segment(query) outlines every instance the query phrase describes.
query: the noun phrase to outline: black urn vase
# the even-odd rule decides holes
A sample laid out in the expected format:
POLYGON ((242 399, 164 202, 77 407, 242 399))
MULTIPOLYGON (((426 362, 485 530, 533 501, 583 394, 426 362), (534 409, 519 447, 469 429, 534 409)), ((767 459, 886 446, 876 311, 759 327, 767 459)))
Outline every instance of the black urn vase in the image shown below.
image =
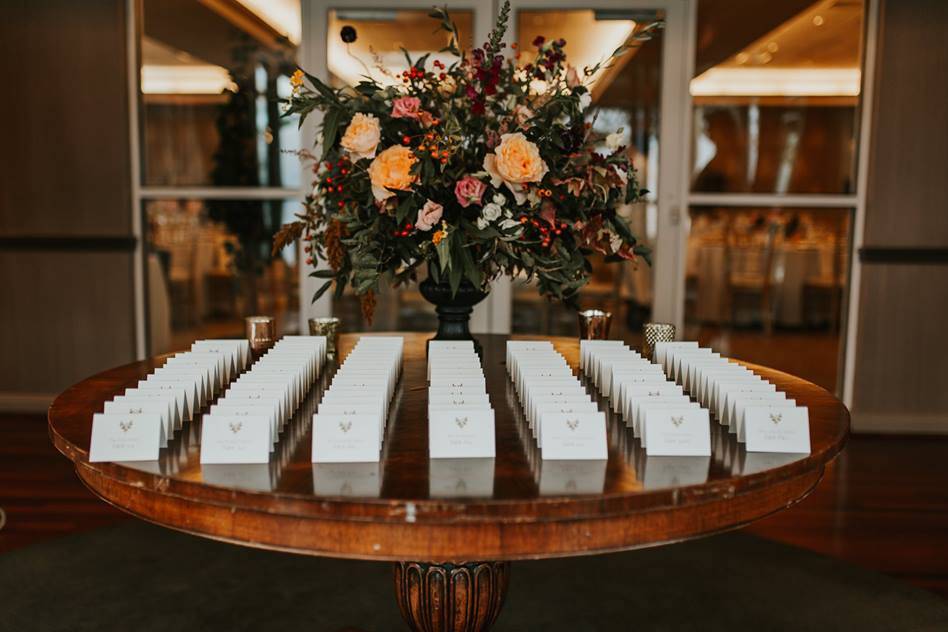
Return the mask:
POLYGON ((473 340, 469 327, 470 317, 474 306, 485 298, 489 293, 476 287, 467 280, 463 280, 453 296, 450 285, 445 278, 436 283, 430 274, 427 278, 419 284, 419 289, 423 297, 434 305, 439 321, 439 327, 434 340, 473 340))

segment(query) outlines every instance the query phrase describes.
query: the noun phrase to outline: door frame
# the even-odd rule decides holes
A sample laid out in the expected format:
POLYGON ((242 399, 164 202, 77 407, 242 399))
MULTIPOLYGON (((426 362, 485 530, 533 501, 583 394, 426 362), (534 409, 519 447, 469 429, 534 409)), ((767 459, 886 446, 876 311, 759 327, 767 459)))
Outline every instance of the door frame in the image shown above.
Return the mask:
MULTIPOLYGON (((693 73, 696 30, 696 0, 591 0, 585 3, 575 0, 511 0, 512 21, 515 26, 516 11, 523 9, 541 10, 545 9, 658 10, 665 13, 662 54, 657 205, 658 209, 658 229, 653 260, 652 321, 673 323, 681 332, 684 324, 686 246, 689 227, 687 207, 689 190, 689 172, 691 144, 691 109, 690 80, 693 73)), ((512 29, 508 29, 508 44, 512 41, 512 29)))
MULTIPOLYGON (((658 197, 658 233, 654 263, 653 319, 673 323, 681 329, 684 316, 684 269, 687 232, 688 156, 690 149, 690 121, 691 101, 689 85, 693 65, 695 29, 696 0, 595 0, 595 7, 608 10, 654 9, 664 11, 666 19, 662 57, 662 83, 658 197)), ((302 0, 303 33, 300 52, 300 64, 322 79, 328 77, 325 42, 327 37, 327 11, 345 4, 337 0, 302 0)), ((511 330, 512 294, 509 278, 496 281, 489 297, 473 316, 471 329, 477 332, 507 333, 511 330)), ((492 0, 448 0, 441 3, 454 10, 470 10, 474 12, 474 42, 485 41, 497 15, 499 3, 492 0)), ((312 316, 328 316, 332 308, 332 297, 327 293, 311 306, 304 299, 315 291, 318 280, 309 277, 310 267, 300 265, 300 289, 301 295, 300 328, 306 330, 306 319, 312 316)), ((583 7, 575 0, 511 0, 512 23, 519 9, 560 9, 583 7)), ((358 8, 430 9, 430 0, 361 0, 358 8)), ((308 119, 302 131, 305 137, 314 138, 320 119, 318 115, 308 119)), ((508 29, 507 40, 512 41, 512 29, 508 29)))
MULTIPOLYGON (((418 10, 431 11, 432 0, 361 0, 350 7, 345 0, 301 0, 302 34, 298 59, 301 67, 323 80, 328 80, 328 65, 325 42, 330 35, 327 31, 328 25, 328 11, 332 9, 377 9, 418 10)), ((476 307, 471 319, 471 330, 475 333, 510 333, 510 284, 507 278, 496 280, 488 297, 476 307)), ((299 267, 300 307, 300 331, 308 331, 307 318, 330 316, 332 311, 332 295, 328 292, 313 304, 309 300, 322 281, 308 276, 315 267, 301 262, 299 267)), ((468 10, 474 14, 474 28, 473 39, 474 43, 485 41, 493 25, 495 17, 495 6, 491 0, 439 0, 438 5, 455 11, 468 10)), ((302 129, 303 139, 317 138, 317 130, 322 118, 321 113, 315 112, 307 120, 302 129)), ((301 197, 308 190, 311 174, 307 167, 303 167, 301 197)))

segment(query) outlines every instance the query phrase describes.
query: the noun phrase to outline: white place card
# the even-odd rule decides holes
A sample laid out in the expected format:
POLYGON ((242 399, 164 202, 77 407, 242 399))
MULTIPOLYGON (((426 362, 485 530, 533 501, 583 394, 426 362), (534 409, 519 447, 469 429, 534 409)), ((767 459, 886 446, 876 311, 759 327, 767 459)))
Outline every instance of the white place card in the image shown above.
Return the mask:
POLYGON ((808 415, 808 409, 804 407, 752 406, 745 409, 744 418, 745 445, 748 452, 810 453, 811 448, 808 415))
POLYGON ((374 414, 363 414, 349 415, 317 412, 313 419, 312 462, 319 463, 379 462, 381 448, 379 432, 379 416, 374 414))
POLYGON ((201 424, 201 440, 200 463, 205 464, 217 464, 268 463, 272 446, 270 419, 264 415, 237 415, 226 413, 204 415, 201 424))
POLYGON ((675 407, 671 408, 646 408, 643 426, 643 442, 648 456, 710 456, 711 452, 709 415, 707 409, 692 407, 675 407))
POLYGON ((652 408, 665 408, 683 406, 698 408, 698 404, 690 401, 688 397, 684 395, 670 395, 667 396, 636 398, 630 400, 631 404, 631 424, 633 429, 634 437, 642 438, 643 445, 645 441, 644 434, 644 416, 646 411, 652 408))
POLYGON ((437 409, 429 411, 429 457, 434 458, 482 458, 495 456, 495 426, 494 411, 490 409, 458 409, 437 409))
POLYGON ((540 423, 542 431, 538 436, 542 459, 575 460, 608 459, 605 416, 604 412, 586 412, 577 414, 550 412, 544 414, 540 423))
POLYGON ((174 423, 169 414, 169 408, 167 402, 155 401, 150 401, 142 399, 132 400, 126 397, 119 397, 112 401, 104 403, 103 412, 107 414, 128 415, 133 416, 146 414, 151 415, 158 415, 161 421, 162 429, 160 443, 161 447, 167 447, 168 440, 173 437, 174 423))
POLYGON ((157 460, 160 452, 163 426, 160 414, 138 414, 134 415, 116 414, 94 414, 89 458, 89 462, 128 461, 150 461, 157 460))

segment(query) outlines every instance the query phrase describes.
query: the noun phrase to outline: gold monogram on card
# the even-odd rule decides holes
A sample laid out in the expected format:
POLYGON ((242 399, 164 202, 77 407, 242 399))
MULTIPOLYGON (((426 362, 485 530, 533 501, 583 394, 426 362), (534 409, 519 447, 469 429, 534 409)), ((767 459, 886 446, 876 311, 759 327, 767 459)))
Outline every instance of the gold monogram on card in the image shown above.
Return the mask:
POLYGON ((467 417, 455 417, 455 422, 459 429, 463 429, 468 424, 469 418, 467 417))
POLYGON ((339 421, 339 429, 344 433, 348 433, 352 427, 352 423, 351 419, 346 421, 339 421))
POLYGON ((684 415, 678 416, 671 415, 670 420, 671 422, 676 428, 681 426, 682 425, 684 421, 684 415))
POLYGON ((770 419, 774 424, 775 425, 779 424, 782 420, 782 413, 770 413, 769 416, 770 419))
POLYGON ((133 427, 134 423, 131 419, 127 421, 120 421, 119 424, 120 430, 124 433, 126 433, 133 427))
POLYGON ((575 431, 578 427, 581 421, 577 418, 575 419, 567 419, 566 422, 567 427, 572 431, 575 431))
POLYGON ((244 422, 229 422, 229 428, 232 433, 236 435, 242 428, 244 422))

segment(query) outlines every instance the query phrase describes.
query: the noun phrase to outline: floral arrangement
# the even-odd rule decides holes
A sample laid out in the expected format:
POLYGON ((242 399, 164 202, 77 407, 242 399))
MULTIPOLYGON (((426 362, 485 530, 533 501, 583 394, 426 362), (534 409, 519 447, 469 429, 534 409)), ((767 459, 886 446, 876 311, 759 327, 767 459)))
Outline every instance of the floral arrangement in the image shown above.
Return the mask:
MULTIPOLYGON (((316 181, 297 220, 284 226, 275 239, 274 251, 302 237, 309 262, 325 262, 329 267, 310 274, 326 280, 313 297, 314 302, 333 285, 340 296, 348 283, 361 298, 364 312, 370 320, 380 282, 398 285, 417 280, 417 269, 426 263, 435 283, 448 283, 455 294, 463 282, 484 290, 498 275, 521 275, 536 281, 541 294, 574 303, 591 270, 589 255, 599 253, 612 261, 648 258, 648 250, 638 243, 616 207, 639 200, 642 194, 618 132, 606 136, 593 132, 586 112, 591 100, 587 83, 657 25, 650 25, 600 64, 578 70, 567 63, 564 40, 534 39, 532 51, 516 50, 510 58, 501 53, 510 8, 506 2, 486 44, 469 52, 459 50, 459 34, 445 7, 431 12, 446 34, 447 46, 441 52, 457 58, 449 65, 425 55, 413 61, 406 52, 408 69, 396 78, 380 66, 394 85, 383 85, 367 76, 357 86, 335 89, 299 69, 292 77, 293 94, 286 104, 286 114, 300 114, 301 122, 316 109, 322 112, 320 155, 304 152, 312 162, 316 181)), ((355 30, 346 26, 341 34, 344 41, 355 41, 355 30)))

